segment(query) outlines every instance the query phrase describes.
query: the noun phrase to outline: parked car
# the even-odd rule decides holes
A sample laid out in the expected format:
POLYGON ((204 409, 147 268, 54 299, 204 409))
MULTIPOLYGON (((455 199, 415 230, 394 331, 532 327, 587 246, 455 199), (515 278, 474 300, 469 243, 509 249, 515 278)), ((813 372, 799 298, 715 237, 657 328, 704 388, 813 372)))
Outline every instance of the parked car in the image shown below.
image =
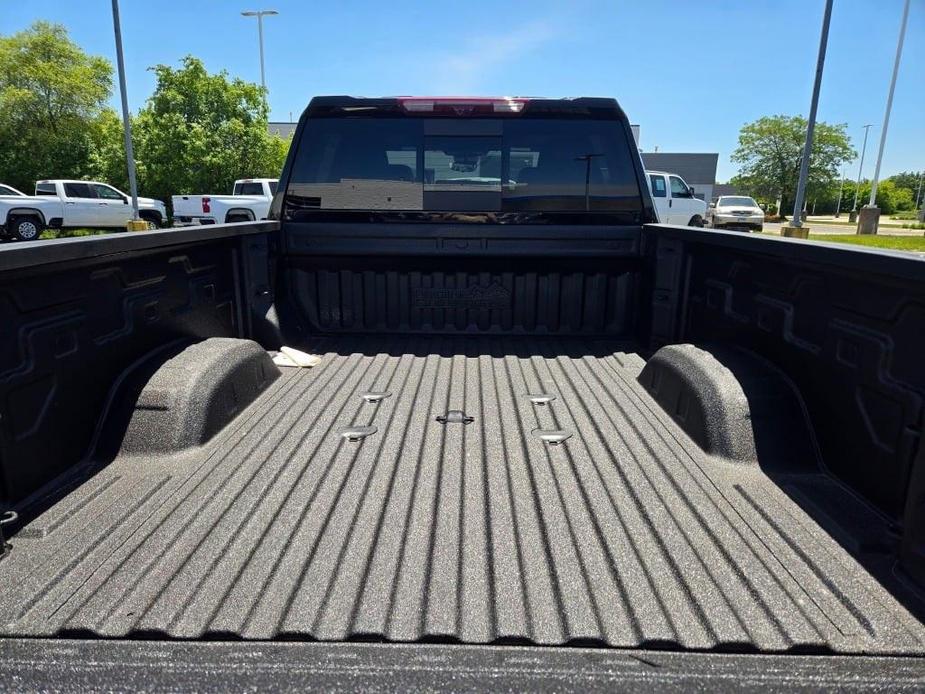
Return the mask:
POLYGON ((187 229, 183 234, 116 235, 0 249, 0 511, 0 521, 0 681, 19 691, 164 689, 177 690, 732 690, 758 688, 921 690, 925 644, 925 368, 925 275, 922 260, 909 254, 659 224, 628 118, 614 99, 337 98, 315 97, 300 120, 268 221, 187 229), (304 361, 277 359, 285 346, 310 353, 304 361))
POLYGON ((695 197, 695 191, 679 175, 667 172, 653 171, 646 171, 647 180, 660 223, 699 227, 703 227, 707 207, 705 202, 695 197))
POLYGON ((720 196, 716 201, 711 203, 707 212, 707 218, 711 226, 716 229, 726 228, 731 229, 762 231, 765 215, 764 211, 753 198, 746 196, 720 196))
POLYGON ((0 197, 25 197, 25 194, 9 185, 4 184, 0 184, 0 197))
POLYGON ((272 199, 276 191, 278 179, 261 178, 235 180, 232 195, 182 195, 172 196, 173 216, 174 226, 185 226, 262 220, 266 219, 272 199))

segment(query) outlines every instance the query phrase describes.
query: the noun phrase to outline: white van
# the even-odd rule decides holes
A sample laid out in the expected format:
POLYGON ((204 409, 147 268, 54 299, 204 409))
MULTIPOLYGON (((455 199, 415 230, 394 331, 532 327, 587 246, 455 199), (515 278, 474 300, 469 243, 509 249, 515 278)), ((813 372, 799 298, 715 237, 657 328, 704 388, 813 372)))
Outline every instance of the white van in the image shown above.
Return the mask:
POLYGON ((646 171, 646 177, 660 223, 699 227, 703 227, 707 208, 706 202, 695 197, 694 191, 680 176, 668 172, 654 171, 646 171))

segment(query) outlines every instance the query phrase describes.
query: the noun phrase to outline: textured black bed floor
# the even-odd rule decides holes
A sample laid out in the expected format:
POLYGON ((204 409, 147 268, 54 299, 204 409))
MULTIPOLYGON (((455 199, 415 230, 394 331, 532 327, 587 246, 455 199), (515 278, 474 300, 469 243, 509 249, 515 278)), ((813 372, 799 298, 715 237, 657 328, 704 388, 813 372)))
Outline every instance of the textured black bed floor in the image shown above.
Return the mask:
POLYGON ((705 458, 633 381, 641 361, 596 344, 454 340, 387 343, 329 342, 322 364, 311 370, 286 369, 284 377, 204 449, 173 459, 119 459, 30 524, 14 540, 14 552, 0 563, 0 623, 5 634, 40 635, 74 630, 109 635, 155 632, 181 637, 222 634, 254 638, 300 635, 321 639, 374 637, 406 641, 430 637, 478 643, 524 639, 543 644, 594 642, 616 646, 671 645, 694 648, 827 649, 847 652, 922 653, 923 627, 759 470, 705 458), (354 443, 339 436, 342 427, 374 425, 378 432, 354 443), (535 429, 569 431, 568 441, 552 447, 533 433, 535 429), (470 424, 437 422, 434 417, 456 408, 475 418, 470 424), (540 392, 557 396, 551 404, 539 407, 524 396, 540 392), (375 405, 360 396, 367 390, 392 393, 375 405))

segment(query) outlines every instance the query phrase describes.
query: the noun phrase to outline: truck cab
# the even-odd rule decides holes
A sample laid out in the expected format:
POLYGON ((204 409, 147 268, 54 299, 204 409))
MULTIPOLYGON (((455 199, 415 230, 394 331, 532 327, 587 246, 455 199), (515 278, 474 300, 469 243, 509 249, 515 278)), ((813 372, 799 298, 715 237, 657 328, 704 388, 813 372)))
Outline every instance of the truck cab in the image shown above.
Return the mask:
POLYGON ((703 227, 707 208, 706 202, 695 197, 694 189, 685 182, 679 175, 668 172, 656 171, 646 171, 647 180, 660 223, 686 226, 703 227))

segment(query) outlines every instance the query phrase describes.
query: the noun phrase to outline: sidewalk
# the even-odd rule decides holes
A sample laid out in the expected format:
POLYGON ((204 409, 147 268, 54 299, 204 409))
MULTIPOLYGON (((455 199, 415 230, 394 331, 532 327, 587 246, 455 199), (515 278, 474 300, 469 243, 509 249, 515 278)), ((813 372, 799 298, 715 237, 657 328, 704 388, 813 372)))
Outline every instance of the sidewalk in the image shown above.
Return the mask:
MULTIPOLYGON (((826 217, 809 217, 804 225, 810 227, 810 233, 816 235, 849 235, 856 234, 857 224, 845 224, 823 220, 833 219, 826 217)), ((895 224, 886 225, 881 223, 879 227, 879 235, 900 236, 921 236, 925 235, 921 229, 904 229, 895 224)), ((779 234, 781 223, 765 222, 764 227, 765 233, 779 234)))
MULTIPOLYGON (((808 216, 806 223, 827 224, 849 225, 853 227, 857 226, 857 222, 851 223, 848 222, 848 213, 844 211, 838 219, 832 215, 824 216, 808 216)), ((908 221, 894 220, 882 215, 879 221, 879 226, 883 227, 887 226, 892 227, 902 228, 902 224, 911 222, 908 221)))

